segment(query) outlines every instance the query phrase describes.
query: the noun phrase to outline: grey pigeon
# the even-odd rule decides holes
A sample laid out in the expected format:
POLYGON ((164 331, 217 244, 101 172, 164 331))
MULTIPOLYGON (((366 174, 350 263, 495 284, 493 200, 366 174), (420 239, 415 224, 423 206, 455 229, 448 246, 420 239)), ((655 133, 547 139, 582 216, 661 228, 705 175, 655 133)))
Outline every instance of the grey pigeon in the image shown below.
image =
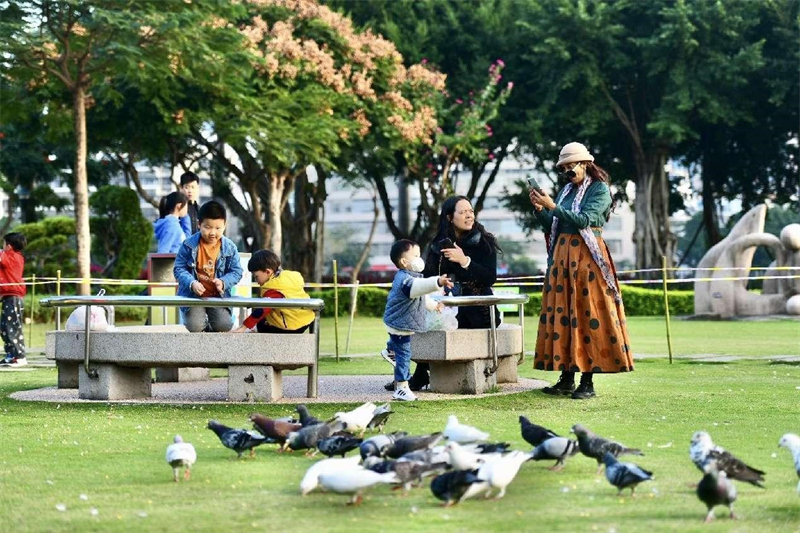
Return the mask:
POLYGON ((304 404, 300 404, 296 406, 296 410, 299 415, 299 419, 300 424, 304 427, 320 424, 322 423, 322 421, 310 415, 310 414, 307 408, 304 404))
POLYGON ((358 448, 362 441, 362 439, 346 431, 340 431, 328 437, 321 439, 317 442, 317 449, 328 457, 336 455, 344 457, 347 452, 352 450, 358 448))
MULTIPOLYGON (((799 479, 800 477, 800 436, 790 433, 785 433, 779 441, 779 447, 783 447, 790 451, 792 455, 795 470, 799 479)), ((800 494, 800 482, 798 482, 797 489, 798 494, 800 494)))
POLYGON ((556 437, 560 436, 553 431, 538 425, 531 423, 527 417, 521 415, 519 417, 519 421, 521 428, 521 433, 524 440, 535 447, 550 438, 556 437))
POLYGON ((499 443, 486 443, 478 444, 474 445, 476 453, 484 454, 499 453, 505 453, 509 451, 511 447, 510 443, 501 442, 499 443))
POLYGON ((706 517, 705 522, 711 522, 714 518, 714 507, 718 505, 724 505, 728 507, 731 519, 736 519, 733 509, 733 504, 737 497, 736 487, 723 470, 719 470, 718 466, 714 460, 710 460, 705 467, 706 472, 697 487, 697 496, 707 506, 708 510, 706 517))
POLYGON ((605 452, 611 453, 615 458, 625 454, 638 455, 643 456, 644 454, 638 449, 629 448, 619 443, 598 436, 590 430, 580 424, 575 424, 572 428, 572 432, 577 436, 580 450, 585 456, 596 459, 598 466, 597 474, 601 473, 605 452))
POLYGON ((390 434, 379 434, 364 440, 359 447, 362 460, 372 456, 381 457, 388 446, 392 444, 398 439, 406 436, 407 432, 395 432, 390 434))
POLYGON ((476 469, 469 471, 453 471, 442 474, 433 479, 430 486, 431 490, 435 497, 444 502, 445 507, 457 504, 461 499, 474 484, 485 484, 486 482, 478 477, 476 469))
POLYGON ((428 435, 411 437, 404 437, 397 440, 385 449, 384 455, 391 458, 398 458, 410 452, 432 448, 443 438, 443 434, 439 432, 428 435))
POLYGON ((723 448, 714 444, 709 434, 703 431, 693 433, 690 449, 690 457, 694 463, 702 472, 706 473, 706 466, 709 461, 715 461, 719 471, 724 471, 728 478, 749 483, 762 488, 765 472, 752 467, 748 465, 723 448))
POLYGON ((606 452, 603 459, 606 466, 605 474, 607 479, 611 484, 619 489, 618 494, 619 496, 624 488, 631 487, 631 496, 634 497, 634 492, 637 485, 642 482, 652 480, 652 472, 646 470, 632 463, 627 463, 619 462, 615 456, 610 452, 606 452))
POLYGON ((536 461, 543 460, 556 460, 556 463, 549 469, 555 471, 563 469, 566 459, 577 454, 579 450, 578 442, 562 437, 553 437, 544 441, 533 450, 531 458, 536 461))
POLYGON ((381 431, 386 423, 389 417, 393 412, 391 408, 389 403, 379 406, 373 411, 373 415, 371 420, 367 425, 367 429, 374 429, 381 431))
POLYGON ((234 429, 226 426, 214 420, 210 420, 207 427, 213 431, 218 437, 224 446, 235 451, 240 458, 245 450, 250 450, 250 457, 255 455, 254 447, 267 443, 273 443, 277 441, 259 434, 253 431, 249 431, 244 429, 234 429))
POLYGON ((364 467, 375 472, 380 473, 395 472, 400 483, 402 484, 404 491, 408 491, 413 483, 422 484, 422 478, 431 475, 442 472, 447 469, 447 463, 438 463, 432 464, 424 461, 396 460, 382 460, 375 457, 371 457, 364 461, 364 467))
POLYGON ((318 441, 328 437, 335 433, 344 429, 344 424, 334 420, 333 422, 323 423, 303 427, 300 431, 290 433, 287 437, 287 441, 288 447, 292 450, 300 450, 304 449, 308 450, 316 448, 318 441))

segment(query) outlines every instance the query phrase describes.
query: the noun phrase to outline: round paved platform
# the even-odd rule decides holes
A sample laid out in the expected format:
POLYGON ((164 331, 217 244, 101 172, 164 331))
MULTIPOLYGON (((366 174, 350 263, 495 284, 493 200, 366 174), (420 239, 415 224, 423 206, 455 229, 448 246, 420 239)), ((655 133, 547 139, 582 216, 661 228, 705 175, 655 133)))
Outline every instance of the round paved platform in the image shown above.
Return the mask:
MULTIPOLYGON (((63 403, 169 403, 173 404, 194 403, 231 403, 226 400, 227 390, 227 378, 218 378, 207 381, 178 383, 153 383, 152 388, 152 397, 145 399, 112 401, 102 400, 86 400, 78 399, 78 389, 59 389, 52 387, 16 392, 9 396, 13 399, 27 401, 39 401, 63 403)), ((391 401, 391 393, 386 391, 383 387, 391 377, 384 375, 359 375, 319 376, 319 398, 305 398, 307 379, 305 375, 290 375, 283 378, 284 398, 274 403, 292 404, 301 403, 333 403, 378 401, 391 401)), ((520 378, 518 383, 498 385, 501 391, 492 395, 510 394, 538 389, 546 386, 548 381, 520 378)), ((415 394, 422 401, 437 400, 474 399, 483 396, 443 394, 424 391, 415 394)))

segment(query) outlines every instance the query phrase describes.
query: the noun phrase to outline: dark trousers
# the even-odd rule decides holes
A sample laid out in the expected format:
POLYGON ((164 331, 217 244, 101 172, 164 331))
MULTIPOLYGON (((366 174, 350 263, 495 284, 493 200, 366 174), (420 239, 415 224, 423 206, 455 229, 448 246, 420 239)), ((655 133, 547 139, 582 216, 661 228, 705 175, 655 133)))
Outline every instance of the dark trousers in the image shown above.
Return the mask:
POLYGON ((5 352, 7 357, 22 359, 26 357, 25 350, 22 321, 23 311, 23 298, 18 296, 3 296, 0 311, 0 332, 4 345, 5 352))
POLYGON ((310 324, 307 325, 295 330, 288 330, 279 328, 269 324, 264 320, 262 320, 257 323, 257 333, 277 333, 281 334, 300 333, 304 332, 309 328, 310 324))

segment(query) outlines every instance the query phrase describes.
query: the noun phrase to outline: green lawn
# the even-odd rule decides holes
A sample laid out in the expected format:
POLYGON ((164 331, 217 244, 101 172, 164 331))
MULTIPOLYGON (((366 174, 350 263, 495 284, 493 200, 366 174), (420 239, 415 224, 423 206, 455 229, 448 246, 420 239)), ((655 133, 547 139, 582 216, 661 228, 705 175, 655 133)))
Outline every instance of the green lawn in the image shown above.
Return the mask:
MULTIPOLYGON (((800 399, 800 366, 756 360, 722 364, 652 359, 639 361, 633 374, 600 376, 595 380, 600 397, 586 402, 551 398, 537 392, 448 402, 392 404, 397 412, 386 429, 420 433, 441 430, 451 413, 522 449, 529 449, 519 435, 517 418, 520 413, 563 434, 576 421, 647 453, 636 462, 655 472, 656 481, 640 487, 640 498, 619 498, 603 477, 595 476, 595 462, 579 455, 573 458, 562 473, 548 472, 549 463, 526 464, 502 501, 469 501, 455 508, 443 509, 426 486, 403 498, 384 487, 369 492, 361 508, 345 507, 346 496, 331 494, 298 495, 298 483, 312 459, 262 449, 256 459, 236 460, 204 426, 209 418, 244 427, 247 415, 255 409, 273 417, 290 414, 291 406, 247 405, 144 406, 23 403, 7 398, 13 391, 53 385, 57 376, 52 369, 0 374, 0 492, 0 531, 234 531, 473 531, 606 531, 629 532, 677 531, 800 532, 800 505, 795 489, 797 481, 788 452, 775 446, 784 431, 800 432, 796 410, 800 399), (751 464, 767 471, 767 490, 739 484, 738 521, 732 523, 719 508, 717 524, 702 525, 705 509, 688 486, 702 477, 688 458, 687 448, 693 430, 707 429, 718 442, 751 464), (163 453, 175 432, 196 445, 199 457, 191 482, 174 484, 163 453)), ((675 322, 676 352, 750 355, 797 354, 797 323, 716 323, 675 322)), ((321 373, 387 373, 387 365, 375 356, 321 362, 321 373)), ((633 345, 651 353, 661 353, 661 323, 654 319, 631 319, 633 345)), ((367 352, 383 344, 379 320, 358 320, 358 352, 367 352)), ((313 413, 325 417, 350 405, 314 406, 313 413)), ((523 375, 551 379, 553 373, 535 372, 528 363, 521 369, 523 375)), ((527 348, 532 349, 534 340, 531 328, 527 348)))

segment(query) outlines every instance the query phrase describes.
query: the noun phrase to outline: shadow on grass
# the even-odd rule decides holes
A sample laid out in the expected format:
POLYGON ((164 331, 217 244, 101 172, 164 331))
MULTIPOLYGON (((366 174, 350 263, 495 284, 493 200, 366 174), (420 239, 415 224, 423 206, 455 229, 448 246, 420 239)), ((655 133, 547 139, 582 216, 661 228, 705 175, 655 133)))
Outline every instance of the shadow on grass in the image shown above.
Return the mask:
POLYGON ((800 366, 800 361, 784 361, 778 360, 780 361, 770 361, 769 364, 772 365, 776 365, 795 366, 800 366))

